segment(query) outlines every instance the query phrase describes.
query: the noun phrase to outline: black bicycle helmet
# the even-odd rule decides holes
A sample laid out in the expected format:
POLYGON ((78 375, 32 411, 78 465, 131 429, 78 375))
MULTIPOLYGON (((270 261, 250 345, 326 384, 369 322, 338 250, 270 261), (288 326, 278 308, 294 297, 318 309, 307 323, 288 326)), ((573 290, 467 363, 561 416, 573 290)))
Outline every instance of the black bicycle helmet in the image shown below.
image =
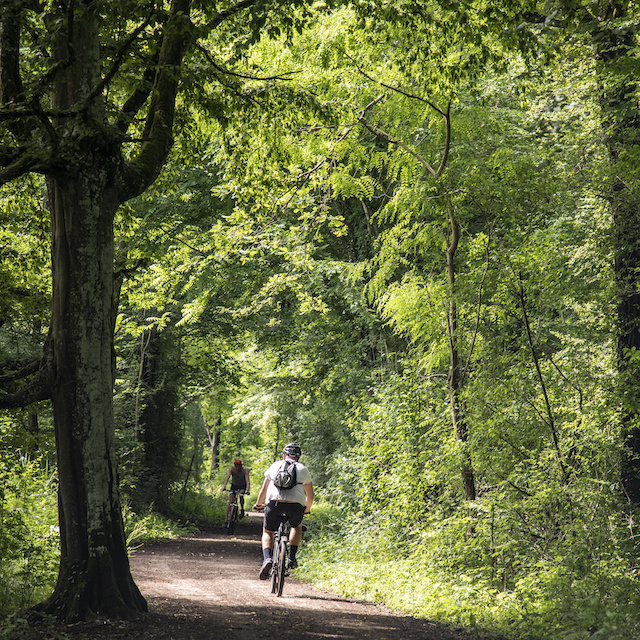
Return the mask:
POLYGON ((301 455, 301 450, 300 446, 296 443, 290 443, 285 446, 283 450, 283 454, 292 458, 298 459, 301 455))

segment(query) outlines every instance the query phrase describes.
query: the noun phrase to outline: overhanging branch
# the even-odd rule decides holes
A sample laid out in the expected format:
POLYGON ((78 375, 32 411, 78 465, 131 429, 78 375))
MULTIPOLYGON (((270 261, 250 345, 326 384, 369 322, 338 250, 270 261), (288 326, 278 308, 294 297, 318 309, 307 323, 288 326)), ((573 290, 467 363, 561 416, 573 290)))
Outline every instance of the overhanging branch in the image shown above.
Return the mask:
POLYGON ((33 403, 50 399, 51 397, 51 383, 50 368, 48 363, 44 357, 38 364, 38 367, 34 378, 17 391, 9 393, 4 392, 0 392, 0 409, 12 409, 25 407, 33 403))
POLYGON ((173 144, 173 128, 176 96, 180 79, 180 70, 183 58, 188 48, 195 40, 194 26, 189 18, 190 0, 173 0, 169 19, 166 26, 158 61, 158 71, 155 78, 153 93, 143 137, 144 141, 138 154, 126 167, 125 181, 120 196, 121 203, 140 194, 154 182, 163 166, 173 144))
MULTIPOLYGON (((23 175, 32 171, 38 171, 42 166, 42 158, 33 156, 27 153, 20 155, 16 152, 15 160, 11 161, 0 170, 0 185, 5 184, 23 175)), ((2 165, 1 157, 2 153, 0 149, 0 165, 2 165)))
POLYGON ((385 138, 390 142, 400 147, 423 164, 432 176, 437 178, 441 175, 446 165, 450 149, 451 139, 451 120, 450 116, 451 102, 449 101, 447 108, 443 110, 430 100, 409 92, 399 87, 388 84, 379 80, 376 80, 364 71, 357 62, 345 52, 342 53, 352 62, 360 74, 370 81, 383 87, 388 90, 408 98, 412 100, 416 100, 427 105, 444 119, 445 123, 445 142, 443 152, 439 166, 435 169, 419 154, 411 149, 400 141, 394 138, 385 132, 364 120, 364 114, 380 97, 364 109, 360 118, 359 123, 373 133, 385 138))
POLYGON ((226 20, 232 16, 247 8, 251 7, 252 5, 256 4, 256 0, 241 0, 240 2, 220 12, 210 21, 206 24, 206 30, 209 31, 216 28, 226 20))
POLYGON ((36 372, 40 367, 40 358, 37 359, 25 360, 10 362, 0 363, 0 370, 7 371, 11 372, 0 376, 0 385, 26 378, 36 372))

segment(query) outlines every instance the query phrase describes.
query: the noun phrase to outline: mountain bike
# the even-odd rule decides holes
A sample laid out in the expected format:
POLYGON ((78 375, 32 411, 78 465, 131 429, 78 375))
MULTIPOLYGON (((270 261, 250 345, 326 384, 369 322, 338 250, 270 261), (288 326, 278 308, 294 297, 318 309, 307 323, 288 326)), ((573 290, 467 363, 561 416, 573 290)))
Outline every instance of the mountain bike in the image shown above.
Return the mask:
POLYGON ((289 538, 291 526, 288 522, 284 523, 281 522, 274 536, 274 542, 272 552, 271 589, 271 593, 275 593, 279 598, 282 594, 284 585, 285 577, 289 575, 287 567, 288 555, 289 538))
POLYGON ((225 523, 225 527, 230 536, 234 533, 235 526, 238 520, 238 495, 244 493, 244 490, 240 489, 230 489, 225 523))
MULTIPOLYGON (((289 574, 288 564, 289 556, 289 538, 292 527, 288 520, 280 522, 277 530, 274 534, 274 538, 271 555, 272 564, 270 576, 271 584, 271 593, 275 594, 279 597, 282 595, 285 579, 289 574)), ((258 511, 264 511, 264 505, 255 505, 254 508, 258 511)), ((308 529, 303 523, 301 526, 303 532, 308 529)))

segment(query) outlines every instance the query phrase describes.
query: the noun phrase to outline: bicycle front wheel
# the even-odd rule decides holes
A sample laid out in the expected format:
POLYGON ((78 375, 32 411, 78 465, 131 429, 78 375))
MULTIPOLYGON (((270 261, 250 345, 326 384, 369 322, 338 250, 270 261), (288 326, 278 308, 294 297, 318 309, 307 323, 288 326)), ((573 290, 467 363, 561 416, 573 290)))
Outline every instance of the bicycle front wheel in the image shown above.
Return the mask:
POLYGON ((287 543, 282 539, 278 550, 277 583, 276 595, 279 597, 282 595, 286 573, 287 557, 287 543))
POLYGON ((234 531, 237 518, 237 505, 230 505, 227 512, 227 517, 226 526, 228 534, 232 535, 234 531))

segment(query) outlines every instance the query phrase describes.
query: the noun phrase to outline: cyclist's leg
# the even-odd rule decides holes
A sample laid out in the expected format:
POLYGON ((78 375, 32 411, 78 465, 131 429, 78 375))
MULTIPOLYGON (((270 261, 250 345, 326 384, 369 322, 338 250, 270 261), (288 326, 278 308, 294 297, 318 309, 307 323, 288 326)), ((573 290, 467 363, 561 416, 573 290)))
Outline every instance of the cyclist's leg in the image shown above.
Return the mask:
POLYGON ((265 580, 269 578, 273 562, 272 557, 272 549, 274 536, 274 532, 263 529, 262 538, 262 545, 263 561, 260 572, 260 579, 265 580))
POLYGON ((295 569, 298 565, 296 556, 301 541, 302 535, 302 524, 298 527, 294 528, 292 527, 290 536, 289 553, 288 564, 291 569, 295 569))
POLYGON ((272 549, 274 540, 274 536, 279 524, 278 516, 274 512, 275 506, 275 502, 270 502, 265 506, 264 515, 264 519, 261 543, 262 543, 263 561, 260 573, 260 579, 266 580, 270 574, 273 561, 272 558, 272 549))
POLYGON ((267 530, 268 529, 263 529, 262 536, 262 548, 264 552, 268 550, 270 555, 270 553, 273 545, 274 537, 275 532, 267 530))
POLYGON ((294 545, 299 546, 302 538, 303 528, 301 523, 298 527, 292 527, 290 537, 290 544, 294 545))
POLYGON ((289 564, 292 568, 296 568, 297 566, 296 554, 302 538, 303 530, 302 519, 303 519, 305 507, 300 504, 300 508, 296 507, 296 513, 289 520, 292 526, 289 538, 289 564))
POLYGON ((291 512, 288 520, 292 527, 289 539, 290 544, 298 546, 300 543, 302 537, 303 529, 302 521, 304 516, 305 506, 300 504, 291 505, 291 512))

